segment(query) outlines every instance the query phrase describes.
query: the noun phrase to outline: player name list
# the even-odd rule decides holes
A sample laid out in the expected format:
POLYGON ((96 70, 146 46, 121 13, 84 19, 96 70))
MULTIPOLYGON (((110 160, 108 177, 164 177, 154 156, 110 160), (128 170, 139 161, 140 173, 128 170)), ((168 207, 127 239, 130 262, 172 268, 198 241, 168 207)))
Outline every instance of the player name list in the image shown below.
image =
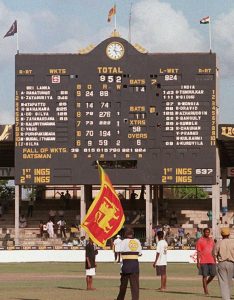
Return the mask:
POLYGON ((57 95, 54 95, 49 86, 26 86, 24 91, 16 92, 16 141, 18 146, 35 146, 37 147, 47 142, 49 143, 57 141, 56 132, 56 124, 66 124, 68 120, 67 101, 60 99, 64 99, 68 100, 68 91, 59 91, 57 95))
POLYGON ((185 146, 191 148, 204 146, 206 144, 214 145, 216 132, 215 121, 215 91, 208 91, 196 85, 182 85, 178 88, 171 88, 163 89, 163 124, 164 131, 163 129, 164 146, 185 146))
MULTIPOLYGON (((143 100, 140 105, 129 99, 131 103, 128 107, 128 112, 123 112, 120 101, 114 101, 109 94, 111 89, 103 91, 99 90, 97 100, 93 101, 94 91, 83 89, 78 83, 76 93, 77 97, 72 103, 68 90, 53 91, 50 86, 38 85, 26 85, 24 90, 16 91, 16 145, 24 147, 44 147, 54 142, 58 145, 68 141, 71 129, 74 133, 73 145, 70 143, 70 152, 77 153, 81 151, 88 154, 93 153, 112 153, 114 158, 119 153, 124 153, 127 158, 134 153, 140 155, 147 151, 147 140, 161 140, 156 134, 158 126, 160 127, 163 147, 168 148, 176 146, 193 148, 194 147, 201 147, 205 144, 214 145, 215 141, 215 91, 207 90, 196 85, 162 86, 160 99, 155 99, 155 105, 147 104, 145 97, 146 87, 142 88, 138 85, 135 91, 143 100), (73 114, 69 116, 69 108, 69 106, 75 107, 73 114), (161 115, 159 120, 157 109, 161 105, 161 115), (100 97, 104 93, 109 97, 100 97), (89 97, 82 97, 82 95, 89 95, 89 97), (150 131, 148 124, 150 118, 150 131)), ((116 87, 112 86, 113 92, 116 87)))

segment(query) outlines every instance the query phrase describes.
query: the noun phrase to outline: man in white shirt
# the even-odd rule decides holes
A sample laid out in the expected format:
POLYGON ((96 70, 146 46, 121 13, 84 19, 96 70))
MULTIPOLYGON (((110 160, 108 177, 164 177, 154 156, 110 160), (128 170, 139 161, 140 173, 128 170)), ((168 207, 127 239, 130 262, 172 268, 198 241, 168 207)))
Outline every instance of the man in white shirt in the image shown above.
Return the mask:
POLYGON ((167 258, 167 251, 168 245, 166 241, 164 239, 164 235, 163 231, 159 231, 157 232, 158 242, 156 252, 155 262, 153 264, 154 269, 156 266, 156 272, 157 276, 161 276, 161 287, 157 290, 164 291, 166 290, 166 282, 167 278, 166 274, 167 258))
POLYGON ((121 257, 120 247, 121 241, 122 243, 121 237, 122 236, 118 235, 117 236, 113 243, 114 244, 114 248, 115 260, 117 263, 120 263, 120 255, 121 257))

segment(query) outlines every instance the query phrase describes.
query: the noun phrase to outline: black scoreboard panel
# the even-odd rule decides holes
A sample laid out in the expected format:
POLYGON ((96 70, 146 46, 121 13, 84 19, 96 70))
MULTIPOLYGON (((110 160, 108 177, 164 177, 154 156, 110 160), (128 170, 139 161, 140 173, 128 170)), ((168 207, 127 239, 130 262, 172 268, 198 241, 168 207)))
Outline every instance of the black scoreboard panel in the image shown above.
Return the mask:
POLYGON ((104 41, 87 54, 16 54, 16 163, 16 175, 15 179, 17 184, 99 184, 99 179, 96 169, 97 160, 104 166, 114 184, 215 184, 216 132, 216 55, 211 53, 192 53, 158 54, 141 53, 124 39, 112 37, 104 41))

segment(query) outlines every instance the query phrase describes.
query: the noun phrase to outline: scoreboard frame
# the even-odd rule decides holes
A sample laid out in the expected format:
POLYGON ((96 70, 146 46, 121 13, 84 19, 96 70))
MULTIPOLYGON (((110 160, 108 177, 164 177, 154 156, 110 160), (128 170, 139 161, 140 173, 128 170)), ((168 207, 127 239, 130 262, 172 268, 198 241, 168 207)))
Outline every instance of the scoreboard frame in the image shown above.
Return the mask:
POLYGON ((15 94, 15 178, 16 184, 44 185, 77 184, 99 184, 96 170, 96 160, 105 168, 114 184, 156 184, 171 185, 180 184, 210 185, 216 183, 216 129, 217 125, 216 98, 216 53, 147 53, 141 48, 135 47, 121 37, 110 37, 86 53, 72 54, 17 54, 15 58, 16 89, 15 94))

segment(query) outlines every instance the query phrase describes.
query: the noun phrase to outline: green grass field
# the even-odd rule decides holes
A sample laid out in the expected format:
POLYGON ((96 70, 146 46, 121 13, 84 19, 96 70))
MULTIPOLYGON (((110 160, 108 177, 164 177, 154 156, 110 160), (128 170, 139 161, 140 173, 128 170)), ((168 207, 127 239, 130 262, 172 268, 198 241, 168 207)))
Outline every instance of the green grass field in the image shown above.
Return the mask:
MULTIPOLYGON (((19 300, 100 300, 111 300, 115 299, 118 293, 119 283, 119 265, 112 263, 98 263, 97 270, 97 274, 94 278, 94 286, 98 289, 95 291, 86 291, 84 267, 84 263, 20 263, 18 264, 13 263, 9 264, 0 264, 0 300, 12 299, 19 300)), ((201 299, 221 299, 217 279, 212 282, 209 287, 210 296, 204 296, 201 283, 201 278, 197 274, 197 270, 195 265, 187 264, 168 264, 168 291, 163 293, 156 290, 159 286, 160 282, 159 278, 155 276, 155 270, 150 263, 142 263, 140 266, 141 272, 140 277, 140 299, 144 300, 153 299, 173 300, 178 299, 196 300, 201 299)), ((130 289, 128 289, 125 300, 131 300, 130 289)))

